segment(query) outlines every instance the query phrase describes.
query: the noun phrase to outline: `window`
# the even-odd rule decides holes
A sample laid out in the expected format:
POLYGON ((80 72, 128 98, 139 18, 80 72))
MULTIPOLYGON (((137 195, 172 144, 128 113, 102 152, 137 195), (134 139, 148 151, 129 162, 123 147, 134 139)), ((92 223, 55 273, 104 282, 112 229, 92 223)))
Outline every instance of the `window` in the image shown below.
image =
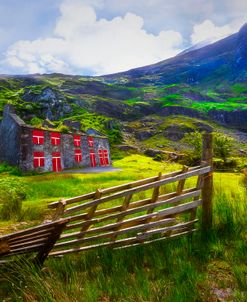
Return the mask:
POLYGON ((104 149, 106 150, 103 150, 104 155, 104 159, 105 165, 109 165, 109 161, 108 150, 104 149))
POLYGON ((32 138, 33 144, 37 144, 39 145, 44 144, 44 131, 40 130, 33 130, 32 134, 32 138))
POLYGON ((95 153, 93 149, 91 149, 90 152, 90 159, 91 167, 96 167, 96 158, 95 153))
POLYGON ((74 146, 76 147, 80 147, 81 141, 81 137, 77 135, 74 135, 74 146))
POLYGON ((98 153, 99 155, 100 164, 101 166, 105 166, 109 165, 108 151, 106 150, 100 149, 98 153))
POLYGON ((34 168, 43 167, 44 167, 45 163, 45 161, 44 152, 34 152, 33 155, 33 164, 34 168))
POLYGON ((60 133, 56 132, 51 132, 50 134, 51 140, 51 144, 54 145, 60 145, 60 137, 61 137, 60 133))
POLYGON ((53 152, 52 155, 52 160, 53 170, 54 172, 58 172, 62 170, 61 161, 61 157, 60 152, 53 152))
POLYGON ((79 163, 82 161, 82 151, 78 149, 76 150, 75 151, 75 160, 78 164, 79 163))
POLYGON ((93 137, 89 136, 87 138, 88 142, 88 146, 91 147, 95 146, 94 145, 94 142, 93 137))

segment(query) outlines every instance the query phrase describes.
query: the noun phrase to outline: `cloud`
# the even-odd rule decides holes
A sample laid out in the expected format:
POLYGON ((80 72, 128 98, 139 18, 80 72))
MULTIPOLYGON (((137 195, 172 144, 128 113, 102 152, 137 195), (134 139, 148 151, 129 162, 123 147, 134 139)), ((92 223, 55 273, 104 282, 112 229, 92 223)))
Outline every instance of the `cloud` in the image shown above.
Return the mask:
POLYGON ((237 30, 236 26, 227 25, 221 26, 217 26, 210 20, 206 20, 201 23, 197 24, 193 27, 193 31, 191 35, 191 40, 192 44, 196 44, 201 42, 203 41, 207 41, 214 42, 230 35, 237 31, 237 30))
POLYGON ((60 14, 52 34, 49 38, 44 39, 28 40, 19 41, 10 46, 6 52, 5 63, 8 67, 19 71, 19 73, 34 73, 57 72, 78 74, 82 74, 84 70, 89 70, 91 74, 104 74, 116 72, 153 63, 175 55, 181 51, 182 37, 180 33, 175 31, 161 31, 155 35, 147 32, 144 28, 144 22, 143 18, 133 13, 128 12, 120 18, 120 16, 107 20, 103 18, 98 19, 96 14, 95 7, 101 7, 104 3, 99 0, 65 0, 61 3, 60 10, 60 14))

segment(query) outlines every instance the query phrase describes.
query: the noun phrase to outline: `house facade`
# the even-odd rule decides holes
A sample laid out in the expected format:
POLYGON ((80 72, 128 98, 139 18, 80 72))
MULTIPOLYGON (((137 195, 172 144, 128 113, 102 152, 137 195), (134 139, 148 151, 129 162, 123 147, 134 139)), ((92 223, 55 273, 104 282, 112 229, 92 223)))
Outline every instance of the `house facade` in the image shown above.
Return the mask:
POLYGON ((13 112, 11 106, 5 106, 2 120, 0 124, 0 161, 19 167, 21 171, 26 172, 30 171, 45 172, 51 171, 58 172, 67 169, 85 167, 107 166, 111 164, 110 157, 110 153, 109 142, 106 136, 98 135, 89 135, 79 132, 62 133, 57 131, 40 129, 28 125, 13 112))

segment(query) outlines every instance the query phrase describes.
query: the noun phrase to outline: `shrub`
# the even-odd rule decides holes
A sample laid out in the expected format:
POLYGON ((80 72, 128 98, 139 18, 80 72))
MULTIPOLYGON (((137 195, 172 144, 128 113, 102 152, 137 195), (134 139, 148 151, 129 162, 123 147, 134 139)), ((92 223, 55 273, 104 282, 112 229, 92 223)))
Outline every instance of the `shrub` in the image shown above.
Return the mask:
POLYGON ((3 173, 8 173, 12 175, 20 176, 21 174, 21 172, 18 167, 13 166, 9 166, 6 162, 4 162, 0 164, 0 174, 3 173))
POLYGON ((213 144, 214 148, 214 156, 221 158, 225 161, 228 158, 231 153, 233 145, 233 139, 221 133, 215 133, 214 136, 213 144))
POLYGON ((27 188, 24 182, 20 179, 12 177, 7 177, 9 178, 1 178, 0 181, 0 204, 2 204, 2 206, 0 212, 0 218, 4 220, 17 219, 20 217, 22 208, 22 201, 26 198, 27 188))
POLYGON ((30 122, 31 125, 34 126, 38 127, 42 126, 42 124, 43 120, 37 117, 33 117, 30 122))

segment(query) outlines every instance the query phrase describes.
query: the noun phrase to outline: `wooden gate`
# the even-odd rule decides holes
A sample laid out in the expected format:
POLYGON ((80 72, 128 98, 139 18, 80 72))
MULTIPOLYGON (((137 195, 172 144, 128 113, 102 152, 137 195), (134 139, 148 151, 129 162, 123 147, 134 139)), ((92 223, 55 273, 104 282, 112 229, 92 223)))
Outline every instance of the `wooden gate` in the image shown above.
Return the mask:
POLYGON ((212 221, 212 134, 204 134, 203 147, 202 165, 190 168, 185 166, 179 171, 148 178, 114 187, 98 190, 94 192, 50 204, 49 208, 55 208, 54 221, 66 216, 68 222, 60 238, 49 255, 56 256, 103 247, 122 248, 166 239, 196 232, 197 214, 197 208, 202 205, 202 221, 204 230, 210 229, 212 221))

